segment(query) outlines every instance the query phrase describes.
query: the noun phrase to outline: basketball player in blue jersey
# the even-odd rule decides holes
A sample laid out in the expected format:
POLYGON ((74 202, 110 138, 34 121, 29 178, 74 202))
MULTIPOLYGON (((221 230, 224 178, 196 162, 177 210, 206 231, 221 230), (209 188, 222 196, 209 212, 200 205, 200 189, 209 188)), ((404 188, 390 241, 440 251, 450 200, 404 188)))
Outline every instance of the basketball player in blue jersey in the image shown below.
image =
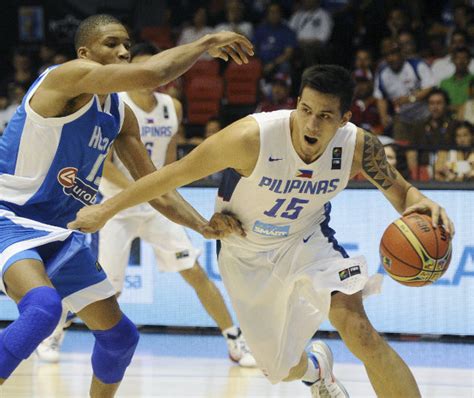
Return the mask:
POLYGON ((231 235, 223 239, 218 259, 222 278, 230 296, 243 332, 259 366, 273 383, 300 379, 311 386, 312 397, 348 397, 348 393, 333 374, 333 358, 328 346, 321 342, 314 342, 306 354, 305 347, 323 320, 329 318, 347 346, 363 363, 378 397, 419 397, 420 393, 414 377, 406 364, 373 328, 364 310, 362 298, 380 288, 380 274, 369 278, 364 256, 350 258, 336 240, 334 231, 329 227, 330 199, 343 190, 350 178, 360 172, 377 187, 400 213, 423 212, 431 215, 434 227, 441 222, 452 235, 455 228, 444 210, 403 179, 399 173, 387 162, 382 145, 376 137, 349 122, 353 85, 349 72, 342 67, 331 65, 319 65, 308 68, 303 74, 297 109, 255 114, 234 123, 206 140, 187 156, 136 182, 116 196, 101 204, 82 209, 70 227, 93 231, 103 226, 107 219, 124 209, 226 168, 224 179, 219 189, 216 208, 219 212, 231 212, 242 222, 247 236, 231 235))
MULTIPOLYGON (((124 211, 109 221, 99 234, 99 261, 118 295, 122 291, 132 242, 137 237, 149 243, 154 251, 160 272, 178 272, 194 290, 209 315, 215 320, 227 342, 229 353, 229 358, 243 367, 255 367, 255 361, 248 348, 239 328, 234 325, 223 298, 215 284, 211 281, 197 261, 200 251, 194 247, 183 227, 169 220, 146 203, 124 211)), ((179 101, 165 94, 155 92, 152 88, 119 93, 119 97, 129 106, 136 116, 141 138, 155 167, 159 168, 176 160, 177 151, 176 146, 177 134, 182 118, 182 107, 179 101)), ((104 163, 103 177, 99 188, 105 201, 131 184, 133 179, 112 148, 104 163)), ((59 362, 59 349, 64 336, 63 323, 38 347, 37 352, 41 359, 51 362, 59 362)), ((141 43, 132 47, 130 51, 131 62, 145 62, 152 56, 158 53, 158 49, 151 44, 141 43)))
MULTIPOLYGON (((140 139, 135 117, 129 107, 124 105, 115 92, 158 86, 176 78, 183 73, 205 52, 224 59, 231 57, 238 63, 247 62, 247 54, 252 54, 251 43, 242 36, 227 32, 207 36, 195 42, 163 52, 140 64, 129 64, 129 39, 126 29, 117 19, 106 15, 88 17, 77 29, 75 43, 78 59, 47 70, 33 84, 6 129, 0 143, 0 268, 2 272, 0 287, 18 304, 19 318, 0 333, 0 385, 6 380, 21 361, 29 356, 40 342, 50 334, 58 323, 63 306, 77 314, 94 333, 95 343, 92 356, 93 378, 90 391, 92 397, 110 397, 114 395, 132 358, 138 339, 136 327, 120 310, 115 297, 115 291, 87 245, 84 234, 68 230, 65 225, 72 220, 79 209, 94 202, 102 171, 103 162, 112 143, 123 162, 136 179, 155 170, 140 139)), ((239 226, 231 220, 221 219, 218 225, 212 219, 209 224, 175 192, 151 203, 168 217, 209 237, 218 237, 239 226)))

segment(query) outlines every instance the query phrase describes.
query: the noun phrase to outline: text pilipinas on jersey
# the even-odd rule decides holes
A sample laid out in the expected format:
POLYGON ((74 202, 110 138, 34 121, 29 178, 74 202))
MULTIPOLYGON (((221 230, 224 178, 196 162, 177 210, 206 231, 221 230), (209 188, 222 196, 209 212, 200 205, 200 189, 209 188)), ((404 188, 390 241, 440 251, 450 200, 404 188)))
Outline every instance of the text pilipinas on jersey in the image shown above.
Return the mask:
POLYGON ((331 193, 336 190, 340 181, 339 178, 328 180, 319 180, 315 181, 296 179, 288 180, 276 179, 265 176, 261 178, 259 185, 261 187, 265 187, 271 191, 280 194, 284 194, 297 192, 301 194, 309 194, 314 195, 331 193))

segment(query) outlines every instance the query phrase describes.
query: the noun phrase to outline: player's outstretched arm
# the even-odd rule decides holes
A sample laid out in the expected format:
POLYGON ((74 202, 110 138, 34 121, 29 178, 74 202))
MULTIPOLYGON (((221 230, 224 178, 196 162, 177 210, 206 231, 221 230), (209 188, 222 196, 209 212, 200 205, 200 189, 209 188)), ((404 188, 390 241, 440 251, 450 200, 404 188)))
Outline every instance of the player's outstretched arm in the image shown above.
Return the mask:
POLYGON ((423 213, 431 215, 434 229, 440 221, 445 226, 448 233, 454 234, 454 226, 447 214, 445 209, 425 196, 416 188, 405 180, 395 168, 388 163, 383 146, 378 138, 374 135, 359 128, 358 132, 356 148, 354 158, 354 163, 353 172, 360 172, 374 185, 381 191, 399 213, 406 215, 414 212, 423 213))
POLYGON ((186 72, 197 60, 203 53, 208 52, 213 56, 227 60, 231 58, 239 64, 248 62, 248 56, 253 54, 253 46, 247 38, 234 32, 221 32, 207 35, 191 43, 170 49, 153 56, 145 62, 140 63, 103 65, 86 59, 78 59, 62 65, 50 72, 43 84, 43 89, 58 90, 66 92, 71 99, 83 94, 107 94, 115 92, 130 91, 145 88, 154 88, 172 81, 186 72))
MULTIPOLYGON (((179 187, 200 179, 229 167, 235 169, 245 175, 249 175, 253 169, 258 158, 259 148, 259 135, 258 126, 255 120, 249 117, 241 120, 224 129, 206 140, 188 155, 180 160, 166 166, 159 170, 145 176, 117 195, 101 204, 84 208, 78 213, 76 220, 70 223, 68 227, 74 229, 79 229, 84 232, 93 232, 101 228, 106 221, 122 210, 156 198, 179 187)), ((138 163, 129 168, 132 175, 136 175, 142 166, 138 163)), ((116 145, 115 149, 123 161, 119 147, 116 145)))

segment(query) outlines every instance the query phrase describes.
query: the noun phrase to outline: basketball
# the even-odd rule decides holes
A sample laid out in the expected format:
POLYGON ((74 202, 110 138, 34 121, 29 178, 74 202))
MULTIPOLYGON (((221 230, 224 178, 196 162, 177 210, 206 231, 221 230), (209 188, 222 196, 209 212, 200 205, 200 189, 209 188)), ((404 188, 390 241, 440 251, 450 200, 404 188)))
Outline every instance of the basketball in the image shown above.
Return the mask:
POLYGON ((448 268, 451 258, 451 238, 446 232, 443 226, 439 225, 435 230, 432 225, 431 218, 426 215, 415 213, 398 219, 389 225, 382 237, 380 245, 380 255, 382 263, 387 273, 396 281, 407 286, 418 287, 433 283, 441 277, 448 268))

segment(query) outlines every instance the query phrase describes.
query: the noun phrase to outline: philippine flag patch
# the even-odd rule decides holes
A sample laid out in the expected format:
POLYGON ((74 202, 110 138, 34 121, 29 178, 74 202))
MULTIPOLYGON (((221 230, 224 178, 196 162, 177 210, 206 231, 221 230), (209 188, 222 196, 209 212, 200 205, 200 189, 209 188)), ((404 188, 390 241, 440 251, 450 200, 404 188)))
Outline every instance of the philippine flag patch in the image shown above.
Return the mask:
POLYGON ((312 178, 313 176, 313 172, 312 170, 302 169, 298 169, 298 173, 297 173, 296 177, 303 178, 312 178))

